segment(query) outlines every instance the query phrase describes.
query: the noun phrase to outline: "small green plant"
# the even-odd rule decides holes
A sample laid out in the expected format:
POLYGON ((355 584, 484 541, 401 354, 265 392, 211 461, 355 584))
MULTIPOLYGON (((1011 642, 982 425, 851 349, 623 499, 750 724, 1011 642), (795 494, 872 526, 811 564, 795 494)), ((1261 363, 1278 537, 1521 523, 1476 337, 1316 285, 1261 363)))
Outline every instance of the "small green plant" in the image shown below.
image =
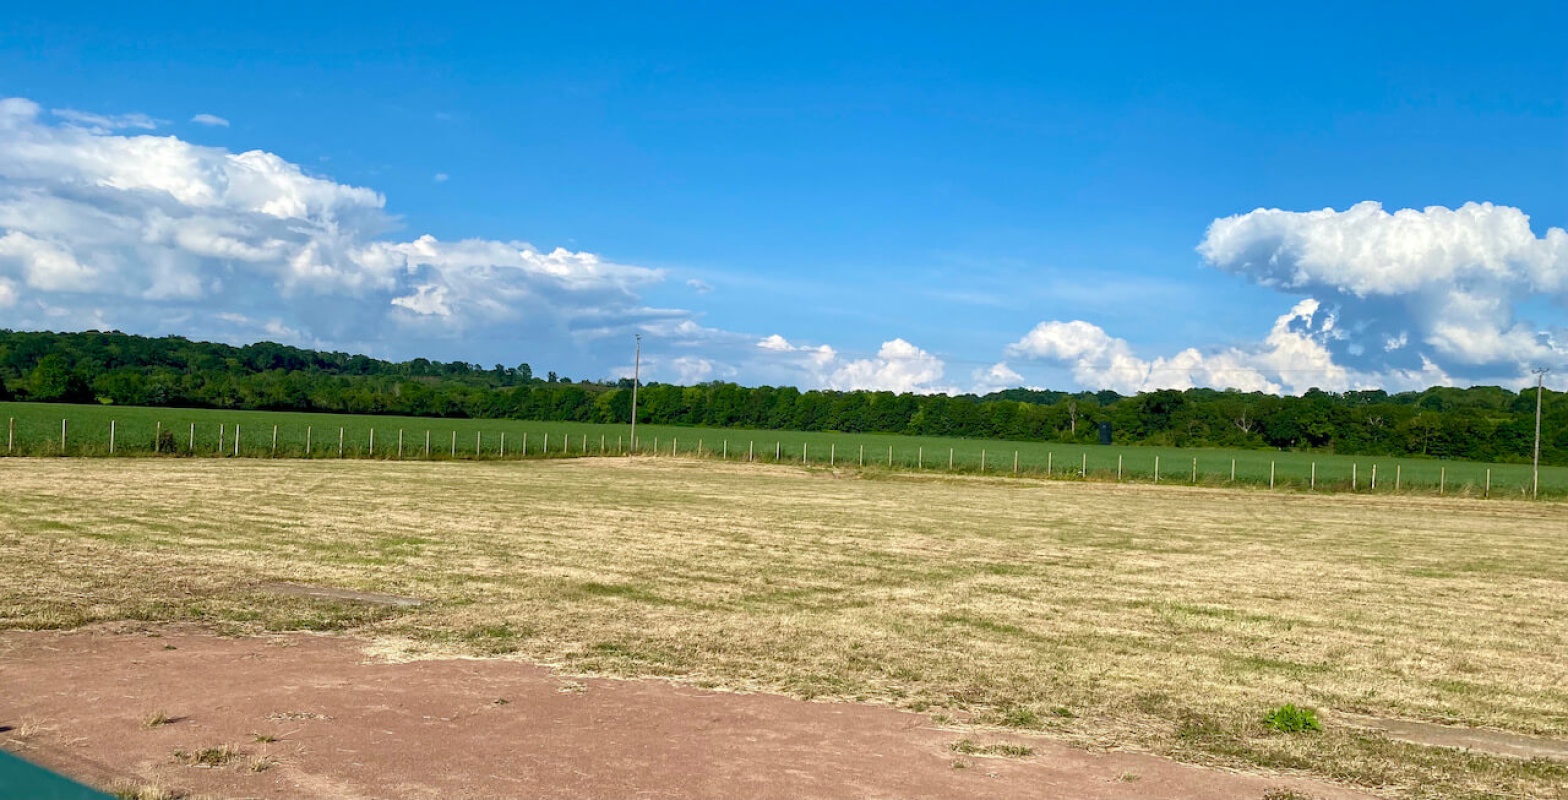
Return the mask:
POLYGON ((146 715, 142 720, 142 727, 149 729, 157 728, 170 723, 175 719, 162 710, 156 710, 146 715))
POLYGON ((1316 800, 1316 798, 1312 795, 1285 788, 1273 788, 1264 793, 1261 800, 1316 800))
POLYGON ((1013 727, 1038 727, 1040 723, 1039 715, 1032 709, 1020 706, 1007 709, 1003 714, 1002 720, 1003 724, 1013 727))
POLYGON ((192 753, 188 753, 183 750, 174 750, 174 757, 178 760, 197 766, 213 768, 225 766, 240 754, 234 748, 228 745, 202 748, 192 753))
POLYGON ((1278 731, 1286 733, 1297 733, 1309 731, 1322 731, 1322 726, 1313 708, 1298 707, 1293 704, 1285 704, 1271 711, 1265 718, 1265 723, 1270 727, 1278 731))
POLYGON ((955 752, 966 755, 995 756, 1018 758, 1033 755, 1034 751, 1032 747, 1007 743, 995 743, 983 745, 971 739, 964 738, 951 743, 950 748, 955 752))

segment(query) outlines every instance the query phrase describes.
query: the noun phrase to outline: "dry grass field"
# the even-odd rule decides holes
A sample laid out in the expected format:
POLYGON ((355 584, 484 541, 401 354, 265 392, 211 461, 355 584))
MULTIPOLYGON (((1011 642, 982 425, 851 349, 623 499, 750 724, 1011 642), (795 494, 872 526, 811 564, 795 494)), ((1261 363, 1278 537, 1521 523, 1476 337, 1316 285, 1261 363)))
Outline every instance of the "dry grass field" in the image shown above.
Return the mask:
POLYGON ((665 459, 465 463, 12 459, 0 461, 0 628, 69 628, 107 621, 204 621, 223 631, 355 629, 389 658, 460 654, 528 659, 578 673, 672 677, 699 685, 884 703, 927 712, 941 723, 1035 729, 1092 747, 1130 747, 1231 768, 1305 773, 1406 797, 1564 797, 1568 764, 1494 757, 1394 741, 1347 724, 1351 713, 1428 721, 1568 739, 1568 511, 1561 504, 1381 496, 1317 496, 1256 491, 845 472, 665 459), (421 598, 420 607, 374 605, 277 593, 267 583, 288 582, 421 598), (1269 729, 1264 715, 1286 702, 1319 709, 1324 730, 1290 735, 1269 729))

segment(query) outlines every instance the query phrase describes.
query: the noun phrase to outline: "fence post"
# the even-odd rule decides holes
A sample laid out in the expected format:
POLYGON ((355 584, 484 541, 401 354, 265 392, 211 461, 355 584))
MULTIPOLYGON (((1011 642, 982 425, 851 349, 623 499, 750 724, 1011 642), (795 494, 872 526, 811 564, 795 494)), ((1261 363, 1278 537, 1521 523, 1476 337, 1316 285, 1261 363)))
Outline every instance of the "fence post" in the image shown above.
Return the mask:
POLYGON ((778 441, 776 441, 776 447, 775 462, 781 461, 781 443, 778 441))
POLYGON ((194 456, 195 451, 195 423, 191 423, 190 427, 189 448, 194 456))
POLYGON ((923 445, 917 449, 917 469, 923 469, 923 445))
POLYGON ((1086 478, 1087 476, 1087 454, 1085 451, 1082 456, 1081 477, 1086 478))
POLYGON ((398 435, 397 457, 400 461, 403 456, 404 434, 404 430, 399 428, 398 435))
POLYGON ((952 471, 954 467, 954 448, 950 447, 949 460, 949 471, 952 471))
POLYGON ((1197 460, 1195 456, 1192 461, 1192 482, 1194 485, 1196 484, 1198 475, 1197 470, 1197 460))
POLYGON ((217 455, 221 456, 225 453, 226 435, 226 427, 224 423, 220 423, 220 430, 217 447, 217 455))
POLYGON ((1377 465, 1374 463, 1371 470, 1369 490, 1374 492, 1376 489, 1377 465))
POLYGON ((830 443, 830 467, 836 466, 836 443, 830 443))
POLYGON ((1235 482, 1236 464, 1236 459, 1233 458, 1231 463, 1230 480, 1231 484, 1235 482))
POLYGON ((156 426, 155 430, 154 451, 156 453, 161 453, 161 421, 159 421, 156 426))
POLYGON ((1402 469, 1402 465, 1396 464, 1396 474, 1395 493, 1399 492, 1401 487, 1402 469))
POLYGON ((569 433, 562 436, 562 453, 564 454, 568 453, 570 436, 569 433))
POLYGON ((374 436, 375 432, 373 426, 369 431, 369 443, 368 454, 370 457, 374 457, 374 436))
POLYGON ((340 435, 338 453, 339 458, 343 458, 345 454, 345 428, 340 426, 340 435))
POLYGON ((1275 474, 1276 462, 1271 459, 1270 480, 1270 488, 1271 490, 1275 488, 1275 474))
POLYGON ((457 432, 454 430, 451 435, 451 445, 450 456, 455 458, 456 454, 456 440, 457 432))
POLYGON ((893 465, 893 447, 889 444, 888 451, 888 465, 891 469, 893 465))
POLYGON ((431 431, 427 429, 425 438, 423 455, 427 460, 430 456, 431 431))
POLYGON ((1358 487, 1358 480, 1357 471, 1358 465, 1353 461, 1352 468, 1352 492, 1356 491, 1358 487))
MULTIPOLYGON (((605 434, 601 434, 601 445, 600 452, 602 456, 606 451, 605 444, 606 438, 605 434)), ((727 451, 727 440, 726 442, 726 453, 727 451)), ((525 442, 526 440, 526 432, 525 434, 525 442)))
MULTIPOLYGON (((703 454, 704 444, 704 440, 699 437, 699 441, 696 454, 700 458, 703 454)), ((585 438, 584 451, 586 453, 586 436, 585 438)))
POLYGON ((67 447, 67 427, 68 429, 67 419, 62 418, 61 435, 61 454, 64 455, 67 447))
POLYGON ((505 433, 504 431, 500 434, 499 451, 499 456, 504 459, 505 453, 505 433))
MULTIPOLYGON (((672 437, 672 458, 678 455, 678 437, 672 437)), ((565 452, 565 448, 563 445, 563 452, 565 452)))
POLYGON ((311 453, 313 431, 312 426, 307 426, 307 438, 305 452, 308 457, 311 453))
POLYGON ((241 429, 240 425, 236 424, 234 428, 235 433, 234 446, 234 456, 237 457, 240 455, 241 429))
POLYGON ((1117 482, 1121 482, 1123 475, 1123 454, 1118 454, 1117 482))
POLYGON ((1490 494, 1491 478, 1491 473, 1492 471, 1489 467, 1486 471, 1486 479, 1484 495, 1485 498, 1489 498, 1490 494))
POLYGON ((1158 485, 1160 476, 1160 457, 1157 455, 1154 460, 1154 483, 1158 485))
MULTIPOLYGON (((523 435, 522 450, 522 456, 527 458, 528 452, 528 433, 525 431, 523 435)), ((618 446, 619 448, 619 441, 618 446)))
POLYGON ((981 455, 980 471, 983 473, 986 467, 986 452, 983 447, 981 455))
POLYGON ((1048 455, 1046 475, 1047 479, 1051 476, 1053 464, 1053 453, 1050 451, 1048 451, 1048 455))
POLYGON ((274 424, 272 433, 271 456, 275 458, 277 449, 277 440, 278 426, 274 424))
POLYGON ((727 439, 724 439, 722 447, 722 460, 727 460, 727 439))
POLYGON ((115 451, 116 427, 116 420, 111 420, 109 443, 109 453, 112 455, 115 451))
POLYGON ((476 431, 476 441, 475 458, 478 459, 482 451, 482 431, 476 431))
POLYGON ((1309 490, 1315 491, 1315 476, 1316 472, 1315 465, 1315 461, 1311 463, 1311 469, 1309 483, 1309 490))
POLYGON ((864 446, 862 443, 859 447, 859 466, 864 468, 864 446))
POLYGON ((747 458, 748 462, 755 462, 754 453, 754 441, 748 441, 748 456, 747 458))
POLYGON ((1440 480, 1439 495, 1441 496, 1444 494, 1446 486, 1446 467, 1440 467, 1440 480))
POLYGON ((1013 468, 1012 472, 1016 475, 1018 473, 1019 461, 1019 452, 1015 449, 1015 456, 1013 462, 1013 468))
POLYGON ((14 431, 15 427, 14 422, 14 417, 10 417, 8 425, 8 455, 14 450, 14 431))
POLYGON ((807 443, 803 442, 802 447, 802 463, 803 465, 807 463, 807 443))
POLYGON ((544 435, 542 450, 542 455, 548 455, 549 449, 548 443, 549 435, 547 431, 544 435))

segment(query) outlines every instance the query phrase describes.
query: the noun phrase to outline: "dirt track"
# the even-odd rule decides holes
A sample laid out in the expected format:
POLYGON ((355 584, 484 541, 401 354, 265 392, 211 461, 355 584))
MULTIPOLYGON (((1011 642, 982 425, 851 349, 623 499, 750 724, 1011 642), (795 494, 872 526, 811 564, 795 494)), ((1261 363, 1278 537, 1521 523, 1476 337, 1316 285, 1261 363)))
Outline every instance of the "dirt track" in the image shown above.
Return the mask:
POLYGON ((0 738, 10 750, 101 786, 155 785, 201 796, 275 798, 731 797, 826 798, 1260 798, 1273 788, 1290 788, 1324 800, 1365 796, 1306 781, 1205 770, 1142 754, 1085 752, 1047 739, 943 730, 923 716, 876 707, 804 702, 768 695, 717 694, 656 681, 570 680, 537 666, 497 660, 444 660, 389 664, 366 661, 360 641, 344 637, 300 635, 239 639, 171 629, 158 636, 100 632, 0 634, 0 738), (982 745, 1002 741, 1032 746, 1034 754, 1020 759, 960 755, 951 746, 965 736, 982 745), (225 766, 199 767, 174 755, 227 745, 239 754, 225 766), (158 711, 173 719, 149 728, 146 720, 158 711))

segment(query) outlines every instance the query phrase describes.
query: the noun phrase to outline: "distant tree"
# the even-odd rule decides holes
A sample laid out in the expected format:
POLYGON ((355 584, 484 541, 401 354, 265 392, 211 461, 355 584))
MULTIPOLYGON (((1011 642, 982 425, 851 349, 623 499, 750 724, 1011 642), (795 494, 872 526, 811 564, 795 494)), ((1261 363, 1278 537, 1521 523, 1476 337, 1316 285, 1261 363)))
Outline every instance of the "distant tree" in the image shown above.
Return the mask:
POLYGON ((72 371, 69 363, 63 355, 55 353, 43 357, 29 375, 28 386, 30 399, 45 402, 89 402, 92 398, 91 388, 72 371))

